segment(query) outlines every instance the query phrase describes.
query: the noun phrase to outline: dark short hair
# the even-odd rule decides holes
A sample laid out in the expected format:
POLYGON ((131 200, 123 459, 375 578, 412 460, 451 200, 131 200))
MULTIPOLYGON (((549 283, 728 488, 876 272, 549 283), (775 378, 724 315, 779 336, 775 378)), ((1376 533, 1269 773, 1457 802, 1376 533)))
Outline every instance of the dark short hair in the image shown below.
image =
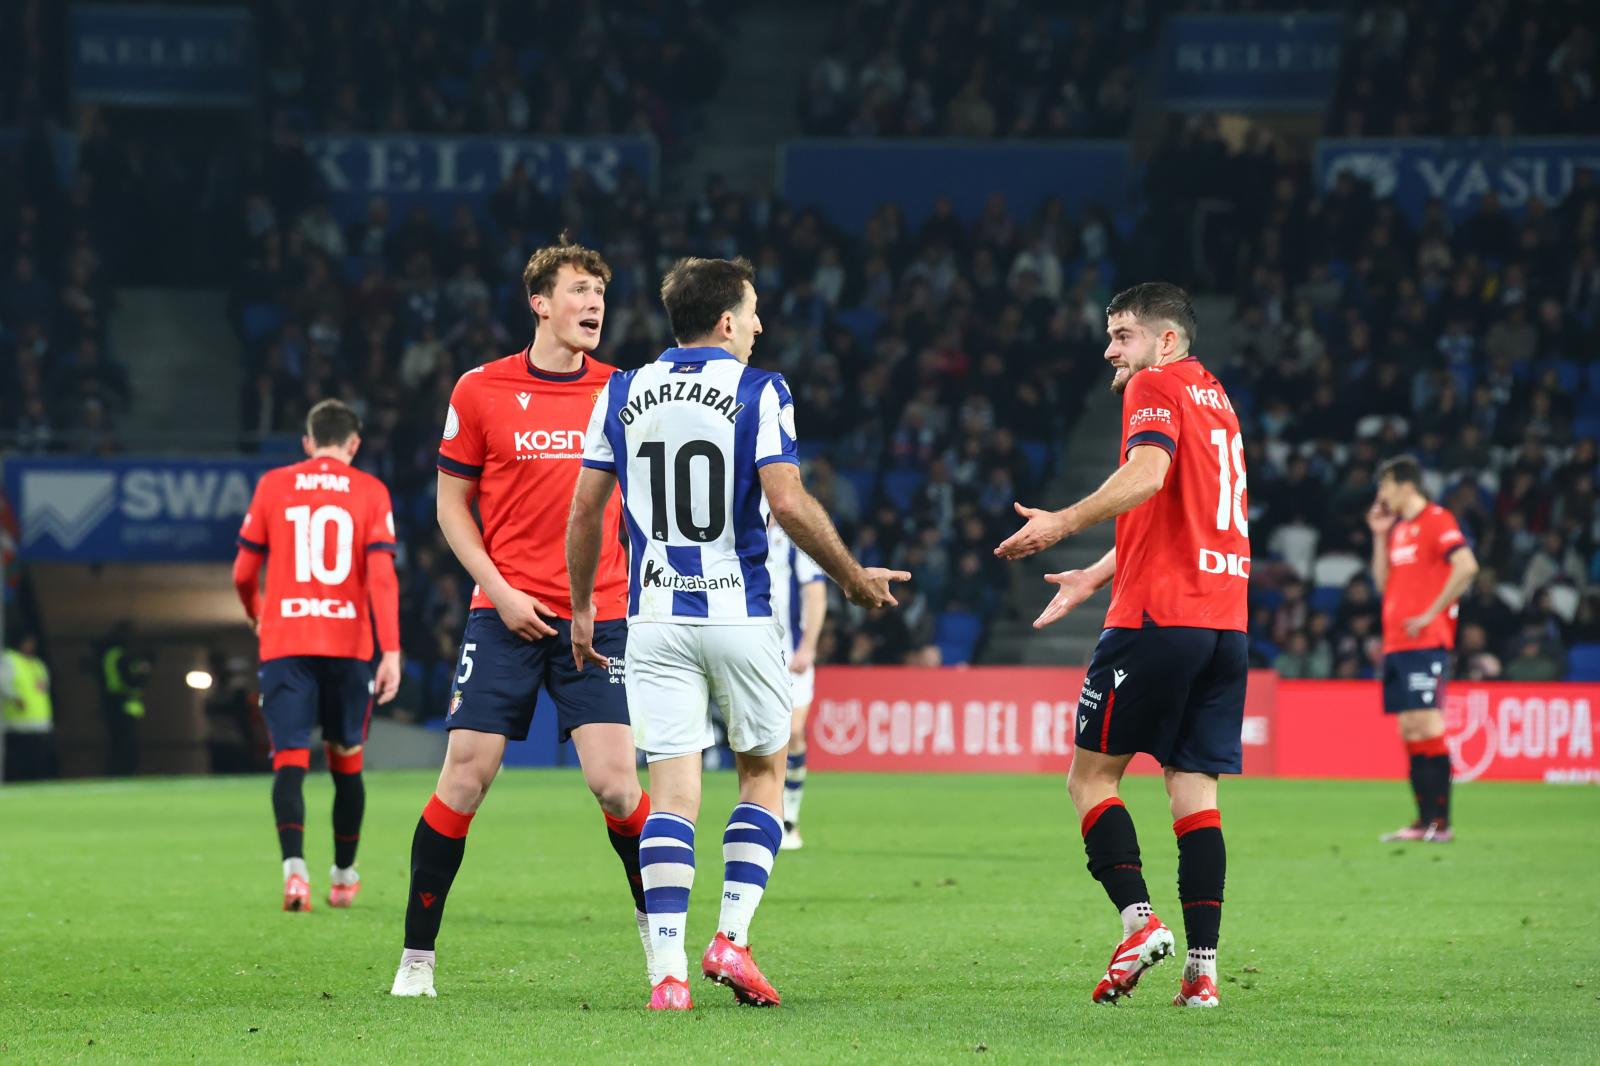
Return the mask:
POLYGON ((331 447, 345 444, 352 436, 360 435, 363 428, 361 419, 351 407, 339 399, 330 398, 320 401, 310 409, 306 419, 306 433, 317 447, 331 447))
POLYGON ((551 297, 561 265, 569 265, 582 272, 600 279, 603 284, 609 284, 612 276, 611 269, 598 252, 571 241, 564 230, 559 236, 556 244, 541 248, 534 252, 526 263, 523 273, 524 288, 528 297, 537 294, 551 297))
POLYGON ((661 299, 668 315, 673 336, 680 343, 704 337, 714 329, 723 315, 739 306, 743 299, 745 283, 754 281, 754 268, 748 259, 741 257, 730 260, 687 257, 677 261, 664 277, 661 288, 661 299))
POLYGON ((1107 319, 1126 311, 1139 320, 1159 319, 1171 322, 1182 331, 1192 347, 1197 337, 1196 315, 1190 296, 1183 288, 1167 282, 1147 282, 1135 285, 1116 294, 1106 308, 1107 319))
POLYGON ((1411 455, 1400 455, 1384 462, 1378 467, 1377 477, 1379 481, 1390 479, 1398 483, 1408 483, 1420 489, 1422 484, 1422 470, 1419 461, 1411 455))

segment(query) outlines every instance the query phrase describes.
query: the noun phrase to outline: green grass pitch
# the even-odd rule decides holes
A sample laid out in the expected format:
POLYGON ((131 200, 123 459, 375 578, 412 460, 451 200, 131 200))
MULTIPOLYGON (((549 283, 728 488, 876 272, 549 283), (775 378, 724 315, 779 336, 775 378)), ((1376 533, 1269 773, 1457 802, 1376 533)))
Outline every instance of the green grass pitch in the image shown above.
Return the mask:
MULTIPOLYGON (((695 1011, 685 1016, 647 1016, 648 989, 628 898, 597 811, 575 772, 505 772, 474 827, 439 942, 438 1000, 400 1001, 386 995, 399 955, 410 836, 433 774, 369 773, 361 898, 349 912, 325 907, 331 789, 323 776, 308 781, 308 849, 317 901, 312 915, 284 914, 266 777, 0 788, 0 1062, 116 1061, 487 1062, 1184 1061, 1594 1062, 1600 1039, 1600 792, 1587 788, 1475 784, 1458 789, 1456 844, 1381 846, 1375 836, 1406 819, 1408 796, 1403 783, 1225 781, 1222 800, 1230 861, 1220 963, 1222 1010, 1185 1012, 1169 1006, 1180 967, 1170 960, 1148 974, 1135 997, 1112 1009, 1088 1002, 1120 928, 1110 905, 1086 873, 1076 825, 1059 778, 813 775, 806 802, 806 850, 781 855, 752 933, 758 959, 786 999, 778 1010, 737 1009, 728 990, 694 980, 695 1011)), ((1182 938, 1170 822, 1156 780, 1135 779, 1127 789, 1156 906, 1182 938)), ((721 874, 720 831, 734 794, 730 775, 708 777, 690 929, 691 966, 714 929, 721 874)))

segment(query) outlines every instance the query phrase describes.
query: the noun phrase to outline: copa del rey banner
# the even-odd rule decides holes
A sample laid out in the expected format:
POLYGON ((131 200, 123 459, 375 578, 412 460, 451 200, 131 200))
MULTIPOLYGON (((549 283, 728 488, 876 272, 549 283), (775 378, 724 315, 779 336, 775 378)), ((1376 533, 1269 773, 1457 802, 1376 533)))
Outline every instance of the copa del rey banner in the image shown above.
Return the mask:
MULTIPOLYGON (((807 729, 812 769, 889 772, 1064 772, 1071 762, 1078 691, 1085 672, 1080 668, 989 667, 950 669, 824 667, 817 672, 817 695, 807 729)), ((1459 780, 1486 779, 1600 783, 1600 760, 1595 756, 1600 684, 1457 684, 1446 689, 1447 734, 1459 780)), ((1283 681, 1270 671, 1251 672, 1243 729, 1245 774, 1252 776, 1363 778, 1391 778, 1406 772, 1393 720, 1381 714, 1378 683, 1283 681)), ((1140 755, 1132 765, 1136 772, 1155 772, 1155 761, 1140 755)))
MULTIPOLYGON (((808 766, 820 770, 1003 772, 1066 772, 1074 746, 1077 699, 1086 671, 1066 668, 991 667, 931 669, 883 667, 823 667, 817 671, 817 691, 808 725, 808 766)), ((1279 681, 1271 671, 1252 672, 1244 731, 1245 773, 1269 775, 1271 736, 1268 720, 1279 681)), ((1155 762, 1141 755, 1134 769, 1155 772, 1155 762)))

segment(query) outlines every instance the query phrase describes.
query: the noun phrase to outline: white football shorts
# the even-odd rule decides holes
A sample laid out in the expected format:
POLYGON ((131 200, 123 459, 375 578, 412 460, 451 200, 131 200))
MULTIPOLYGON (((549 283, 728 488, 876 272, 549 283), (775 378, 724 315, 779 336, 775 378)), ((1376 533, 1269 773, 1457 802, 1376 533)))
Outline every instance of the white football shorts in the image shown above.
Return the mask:
POLYGON ((783 749, 789 741, 792 696, 779 625, 773 623, 697 625, 665 622, 634 622, 629 625, 626 688, 636 746, 652 761, 702 752, 714 744, 711 714, 713 701, 727 727, 729 747, 736 753, 766 756, 783 749))
POLYGON ((815 667, 811 667, 799 675, 789 671, 788 675, 791 691, 790 702, 792 707, 799 707, 806 706, 812 703, 814 698, 815 678, 815 667))

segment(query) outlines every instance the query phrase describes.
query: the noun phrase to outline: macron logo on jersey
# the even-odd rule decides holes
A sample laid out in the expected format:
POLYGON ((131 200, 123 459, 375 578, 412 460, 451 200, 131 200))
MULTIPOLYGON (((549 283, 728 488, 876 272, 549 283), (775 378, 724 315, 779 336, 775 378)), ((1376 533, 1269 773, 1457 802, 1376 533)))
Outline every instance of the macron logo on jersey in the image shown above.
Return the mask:
POLYGON ((531 400, 531 393, 525 392, 518 392, 516 397, 522 410, 526 411, 531 400))

